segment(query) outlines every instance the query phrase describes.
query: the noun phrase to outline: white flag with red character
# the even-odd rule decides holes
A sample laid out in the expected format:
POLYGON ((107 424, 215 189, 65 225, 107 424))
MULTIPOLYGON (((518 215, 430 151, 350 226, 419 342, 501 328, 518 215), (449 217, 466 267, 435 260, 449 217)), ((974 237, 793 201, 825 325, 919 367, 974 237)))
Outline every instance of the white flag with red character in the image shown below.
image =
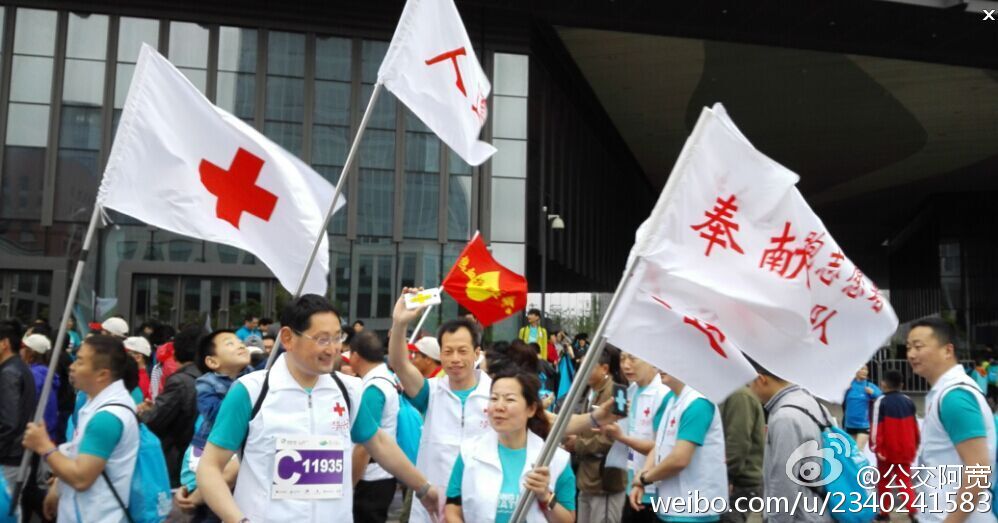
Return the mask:
POLYGON ((408 0, 405 6, 388 50, 378 72, 378 81, 382 83, 452 149, 470 165, 480 165, 497 151, 493 146, 478 139, 488 114, 487 100, 491 90, 491 86, 475 55, 474 50, 453 0, 408 0))
MULTIPOLYGON (((240 248, 258 257, 290 292, 294 292, 333 196, 334 188, 315 171, 238 118, 211 104, 175 67, 151 47, 143 45, 98 195, 98 204, 172 232, 240 248)), ((305 292, 325 294, 328 269, 328 242, 324 236, 312 270, 306 282, 305 292)), ((337 203, 337 209, 346 203, 342 196, 337 203)))
POLYGON ((821 397, 838 401, 855 373, 897 328, 897 315, 876 287, 845 255, 795 187, 798 176, 756 150, 740 132, 720 105, 703 111, 652 214, 639 229, 630 257, 636 258, 634 276, 624 290, 620 305, 608 322, 608 341, 651 362, 718 402, 755 375, 742 352, 782 378, 804 386, 821 397))

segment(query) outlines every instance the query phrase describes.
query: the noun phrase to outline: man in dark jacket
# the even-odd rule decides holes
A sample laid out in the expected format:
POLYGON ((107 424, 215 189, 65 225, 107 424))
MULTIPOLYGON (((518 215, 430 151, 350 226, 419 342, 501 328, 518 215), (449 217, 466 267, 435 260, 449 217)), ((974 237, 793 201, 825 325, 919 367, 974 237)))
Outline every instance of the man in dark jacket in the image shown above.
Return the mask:
POLYGON ((10 487, 16 483, 16 477, 23 453, 21 442, 26 425, 33 416, 36 402, 34 378, 30 369, 18 356, 21 342, 22 330, 17 321, 0 321, 0 461, 6 482, 10 487))
POLYGON ((173 341, 174 357, 180 366, 166 381, 164 389, 157 397, 155 403, 146 400, 139 408, 140 415, 151 431, 159 437, 162 445, 170 477, 171 487, 176 488, 180 486, 179 479, 183 456, 193 437, 195 422, 198 416, 195 380, 202 374, 194 362, 198 339, 202 333, 202 326, 193 324, 185 327, 177 334, 173 341))

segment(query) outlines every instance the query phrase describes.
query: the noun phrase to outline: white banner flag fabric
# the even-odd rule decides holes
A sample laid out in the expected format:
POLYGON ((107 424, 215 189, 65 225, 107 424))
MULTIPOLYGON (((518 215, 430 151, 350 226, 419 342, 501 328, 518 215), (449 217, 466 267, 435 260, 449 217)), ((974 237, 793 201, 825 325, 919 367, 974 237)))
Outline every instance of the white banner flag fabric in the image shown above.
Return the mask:
POLYGON ((897 328, 898 321, 894 311, 875 285, 851 262, 795 187, 798 176, 755 149, 736 127, 720 105, 704 110, 651 216, 640 226, 630 258, 636 259, 634 274, 623 292, 621 305, 608 321, 608 341, 662 368, 717 402, 755 376, 741 352, 779 376, 803 386, 825 399, 838 402, 855 373, 897 328))
MULTIPOLYGON (((255 255, 272 271, 285 289, 294 293, 335 190, 320 174, 241 120, 210 103, 185 76, 151 47, 143 44, 98 195, 98 205, 115 210, 162 229, 242 249, 255 255)), ((307 293, 326 294, 328 266, 328 241, 324 236, 303 291, 307 293)), ((337 210, 346 204, 342 195, 337 202, 337 210)))
POLYGON ((480 165, 497 151, 493 146, 478 139, 488 115, 487 100, 491 90, 491 86, 475 55, 474 50, 453 0, 408 0, 378 74, 378 80, 400 100, 469 165, 480 165))

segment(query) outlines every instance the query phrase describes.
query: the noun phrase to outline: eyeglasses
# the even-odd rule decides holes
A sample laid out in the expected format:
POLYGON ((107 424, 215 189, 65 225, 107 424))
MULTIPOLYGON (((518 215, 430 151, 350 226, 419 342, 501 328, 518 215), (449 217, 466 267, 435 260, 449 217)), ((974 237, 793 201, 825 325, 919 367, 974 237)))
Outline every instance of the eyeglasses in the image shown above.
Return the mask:
POLYGON ((313 341, 320 347, 327 347, 335 344, 338 345, 346 341, 347 337, 347 334, 342 332, 334 336, 330 336, 314 337, 299 331, 292 331, 296 334, 313 341))

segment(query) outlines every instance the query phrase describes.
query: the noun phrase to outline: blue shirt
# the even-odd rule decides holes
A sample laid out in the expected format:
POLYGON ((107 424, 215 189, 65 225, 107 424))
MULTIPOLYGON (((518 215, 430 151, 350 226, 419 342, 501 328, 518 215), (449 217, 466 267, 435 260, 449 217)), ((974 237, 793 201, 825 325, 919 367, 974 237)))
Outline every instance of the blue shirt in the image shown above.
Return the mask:
POLYGON ((109 459, 115 447, 121 439, 123 428, 123 424, 117 416, 107 411, 100 411, 95 413, 86 426, 79 447, 79 454, 85 454, 95 456, 105 460, 109 459))
POLYGON ((255 335, 262 338, 262 332, 258 329, 254 329, 250 330, 245 325, 235 332, 235 334, 241 341, 245 341, 246 338, 251 335, 255 335))
POLYGON ((857 429, 866 430, 870 429, 869 412, 870 402, 882 395, 881 390, 875 385, 868 381, 859 381, 854 379, 846 393, 843 407, 845 411, 844 418, 844 425, 846 429, 857 429), (872 395, 866 392, 866 388, 872 389, 872 395))
MULTIPOLYGON (((499 443, 498 450, 502 472, 502 485, 498 494, 498 501, 495 522, 500 523, 508 523, 517 505, 522 487, 519 482, 524 467, 526 463, 527 453, 526 447, 519 449, 510 449, 499 443)), ((556 481, 554 490, 556 502, 570 511, 575 511, 576 485, 576 479, 571 466, 567 465, 556 481)), ((459 455, 452 470, 446 493, 447 498, 458 498, 462 496, 462 485, 464 465, 463 458, 459 455)))
POLYGON ((973 438, 986 437, 986 429, 981 414, 980 407, 973 392, 963 388, 955 388, 945 394, 940 405, 939 415, 944 428, 954 445, 973 438))

